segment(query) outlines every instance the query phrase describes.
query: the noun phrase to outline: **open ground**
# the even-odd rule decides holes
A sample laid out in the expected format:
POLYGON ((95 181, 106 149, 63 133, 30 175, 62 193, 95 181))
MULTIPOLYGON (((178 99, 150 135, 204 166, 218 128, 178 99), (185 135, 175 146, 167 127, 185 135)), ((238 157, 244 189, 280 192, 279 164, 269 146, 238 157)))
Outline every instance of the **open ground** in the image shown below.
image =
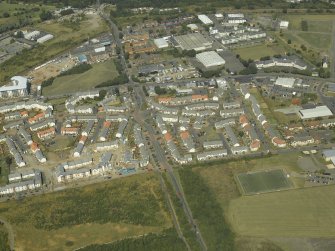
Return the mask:
POLYGON ((0 216, 6 219, 13 227, 15 234, 15 244, 17 250, 72 250, 92 244, 101 244, 126 238, 138 236, 152 232, 158 232, 171 227, 171 219, 166 207, 158 179, 154 174, 146 174, 124 178, 110 182, 106 182, 75 189, 38 196, 16 201, 11 201, 0 205, 0 216))
POLYGON ((45 22, 37 24, 34 28, 40 30, 53 34, 55 38, 30 50, 28 50, 8 60, 4 63, 0 65, 0 81, 3 81, 14 75, 18 74, 45 62, 62 53, 84 42, 90 37, 94 37, 101 33, 106 32, 108 29, 106 23, 96 14, 94 15, 88 15, 80 22, 79 29, 74 29, 65 26, 61 23, 54 21, 45 22))
POLYGON ((88 90, 93 88, 99 84, 108 80, 112 80, 118 76, 118 73, 116 69, 113 61, 108 61, 92 65, 93 68, 81 74, 76 74, 64 76, 59 77, 55 79, 52 85, 45 88, 43 88, 43 96, 51 96, 69 93, 74 91, 72 90, 81 91, 88 90))

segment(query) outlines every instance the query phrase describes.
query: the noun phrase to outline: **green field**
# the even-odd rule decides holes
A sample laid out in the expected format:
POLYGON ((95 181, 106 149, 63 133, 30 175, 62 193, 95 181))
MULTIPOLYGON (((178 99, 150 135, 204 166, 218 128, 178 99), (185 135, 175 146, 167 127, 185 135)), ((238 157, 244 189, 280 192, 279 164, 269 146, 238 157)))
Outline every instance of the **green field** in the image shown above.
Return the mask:
POLYGON ((334 186, 324 186, 305 189, 283 191, 278 193, 272 193, 253 196, 244 196, 231 201, 228 212, 229 218, 234 230, 238 233, 244 235, 253 236, 274 237, 278 236, 283 237, 326 237, 333 238, 335 234, 335 216, 333 212, 335 205, 335 200, 331 199, 334 193, 334 186))
POLYGON ((276 169, 278 170, 262 171, 248 173, 237 174, 237 179, 242 189, 243 193, 248 195, 274 191, 286 189, 290 188, 291 184, 281 169, 276 169))
MULTIPOLYGON (((193 168, 193 171, 199 174, 208 186, 223 210, 223 214, 229 226, 232 224, 229 216, 231 212, 230 204, 235 200, 239 200, 241 198, 241 194, 235 178, 236 175, 243 172, 255 172, 259 171, 283 169, 287 173, 291 174, 291 179, 295 187, 304 187, 304 179, 296 177, 293 175, 302 171, 298 166, 297 162, 300 157, 299 153, 289 153, 291 154, 280 155, 276 155, 268 157, 259 158, 234 161, 218 162, 209 163, 193 168)), ((242 251, 248 250, 253 251, 276 251, 283 250, 277 246, 282 244, 275 243, 269 238, 250 236, 242 234, 233 228, 233 231, 235 235, 235 250, 242 251)), ((256 195, 252 196, 242 196, 242 198, 247 197, 256 197, 260 195, 256 195)), ((283 192, 278 192, 273 195, 275 196, 280 194, 283 192)), ((263 205, 263 210, 267 209, 266 205, 263 205)), ((257 224, 256 222, 251 228, 255 227, 257 224)))
POLYGON ((240 55, 240 57, 246 60, 251 59, 255 60, 259 60, 261 57, 270 56, 281 54, 281 55, 285 54, 285 48, 279 45, 269 45, 264 44, 260 45, 255 45, 257 46, 238 48, 233 50, 236 54, 240 55))
POLYGON ((105 23, 98 15, 90 15, 80 22, 79 29, 73 30, 73 29, 55 21, 39 23, 34 28, 48 32, 54 35, 55 38, 47 42, 32 49, 24 51, 20 54, 8 60, 0 65, 0 83, 6 80, 14 75, 19 74, 35 66, 43 63, 58 55, 71 49, 86 41, 88 37, 92 38, 104 32, 108 31, 107 25, 105 23))
POLYGON ((5 218, 12 226, 15 233, 15 244, 17 250, 71 250, 93 244, 103 244, 126 238, 136 237, 140 235, 151 233, 158 233, 172 226, 171 221, 160 186, 158 178, 153 174, 144 174, 124 178, 74 189, 32 197, 0 204, 0 217, 5 218))
POLYGON ((301 23, 303 20, 307 21, 308 25, 308 31, 315 32, 331 32, 332 30, 332 21, 335 20, 335 16, 333 15, 316 15, 314 14, 310 15, 306 14, 308 15, 290 14, 292 15, 286 15, 282 18, 290 22, 289 27, 290 30, 301 30, 301 23))
POLYGON ((52 85, 47 87, 42 90, 44 96, 50 96, 69 93, 78 91, 82 91, 91 89, 103 82, 114 79, 119 75, 116 69, 113 61, 107 61, 105 62, 92 65, 93 68, 81 74, 76 74, 58 77, 54 81, 52 85))
POLYGON ((297 35, 303 39, 309 44, 313 47, 325 50, 325 49, 329 49, 331 45, 331 33, 327 34, 319 33, 301 32, 298 32, 297 35))

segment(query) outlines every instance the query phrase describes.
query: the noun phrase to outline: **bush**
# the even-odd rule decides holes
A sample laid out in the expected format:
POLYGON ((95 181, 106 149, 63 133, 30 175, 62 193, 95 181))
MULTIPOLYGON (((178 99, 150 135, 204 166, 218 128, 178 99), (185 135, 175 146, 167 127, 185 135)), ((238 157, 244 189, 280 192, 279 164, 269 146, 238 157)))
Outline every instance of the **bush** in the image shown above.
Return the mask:
POLYGON ((88 246, 84 248, 80 249, 80 251, 108 251, 112 250, 123 251, 137 251, 141 250, 150 251, 158 251, 156 250, 165 251, 182 251, 187 250, 184 243, 178 236, 174 228, 170 228, 161 232, 163 233, 155 234, 151 233, 147 235, 137 238, 131 238, 118 241, 108 244, 96 245, 98 244, 88 246))
POLYGON ((63 76, 76 74, 80 74, 85 72, 93 68, 92 67, 90 64, 83 63, 85 64, 81 64, 77 65, 70 69, 64 72, 63 72, 58 76, 63 76))

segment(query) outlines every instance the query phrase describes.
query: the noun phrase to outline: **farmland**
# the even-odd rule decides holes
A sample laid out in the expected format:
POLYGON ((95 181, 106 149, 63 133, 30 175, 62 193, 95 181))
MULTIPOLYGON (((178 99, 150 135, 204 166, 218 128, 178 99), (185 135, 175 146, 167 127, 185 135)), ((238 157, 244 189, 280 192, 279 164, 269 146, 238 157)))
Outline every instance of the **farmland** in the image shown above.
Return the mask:
POLYGON ((114 79, 119 75, 116 69, 113 61, 108 61, 92 65, 93 68, 81 74, 74 74, 65 76, 57 77, 54 81, 52 85, 45 88, 43 88, 43 96, 50 96, 62 94, 70 93, 74 91, 82 91, 91 89, 103 82, 114 79))
POLYGON ((319 187, 304 189, 283 191, 283 192, 242 197, 231 201, 228 212, 229 218, 234 230, 239 234, 251 236, 261 236, 265 237, 284 236, 289 237, 293 236, 298 237, 333 237, 335 233, 335 217, 333 213, 333 209, 335 205, 335 201, 330 199, 333 195, 334 191, 334 186, 327 186, 325 187, 319 187))
POLYGON ((30 68, 47 61, 61 53, 66 51, 76 46, 85 41, 89 37, 93 37, 107 30, 107 26, 98 15, 91 15, 84 18, 79 24, 79 28, 74 29, 64 26, 62 23, 55 21, 39 23, 34 28, 53 34, 55 38, 42 45, 40 45, 30 50, 25 50, 18 55, 13 57, 0 65, 0 82, 6 80, 10 77, 25 71, 30 68))
POLYGON ((157 178, 153 175, 139 175, 113 181, 112 183, 106 182, 66 191, 48 194, 19 201, 13 201, 0 205, 0 216, 5 217, 13 227, 16 238, 16 245, 18 250, 71 250, 93 244, 100 244, 154 232, 160 232, 164 229, 171 227, 171 220, 166 208, 157 178), (36 236, 41 237, 36 240, 36 236), (28 246, 30 249, 23 248, 28 246))
POLYGON ((261 171, 250 173, 242 173, 237 175, 237 178, 242 189, 244 194, 251 194, 267 192, 291 188, 291 184, 286 177, 282 170, 278 169, 278 170, 265 171, 261 171))

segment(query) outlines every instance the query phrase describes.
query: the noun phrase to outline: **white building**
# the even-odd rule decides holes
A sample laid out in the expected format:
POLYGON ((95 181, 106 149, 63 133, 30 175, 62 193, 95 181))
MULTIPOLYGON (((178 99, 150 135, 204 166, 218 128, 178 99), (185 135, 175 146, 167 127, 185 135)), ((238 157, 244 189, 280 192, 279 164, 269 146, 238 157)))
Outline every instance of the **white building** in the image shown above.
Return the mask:
POLYGON ((163 38, 157 38, 159 39, 154 39, 154 43, 158 49, 160 49, 167 48, 169 45, 165 39, 163 38))
POLYGON ((300 110, 298 114, 299 114, 300 118, 304 120, 305 119, 314 119, 320 117, 328 117, 333 115, 332 111, 326 106, 319 106, 317 107, 308 109, 304 109, 300 110))
POLYGON ((288 29, 289 23, 290 22, 286 21, 282 20, 282 22, 281 20, 279 25, 280 29, 288 29))
POLYGON ((217 52, 213 51, 209 51, 207 52, 203 52, 196 55, 196 57, 199 61, 201 63, 207 68, 212 67, 219 66, 223 66, 225 63, 225 61, 217 52))
POLYGON ((202 15, 198 15, 198 18, 203 24, 208 25, 212 25, 213 23, 213 21, 206 15, 200 14, 202 15))
POLYGON ((0 87, 0 98, 7 98, 24 96, 28 94, 27 90, 28 84, 28 79, 24 77, 20 76, 15 76, 11 78, 11 84, 9 85, 4 86, 0 87))

